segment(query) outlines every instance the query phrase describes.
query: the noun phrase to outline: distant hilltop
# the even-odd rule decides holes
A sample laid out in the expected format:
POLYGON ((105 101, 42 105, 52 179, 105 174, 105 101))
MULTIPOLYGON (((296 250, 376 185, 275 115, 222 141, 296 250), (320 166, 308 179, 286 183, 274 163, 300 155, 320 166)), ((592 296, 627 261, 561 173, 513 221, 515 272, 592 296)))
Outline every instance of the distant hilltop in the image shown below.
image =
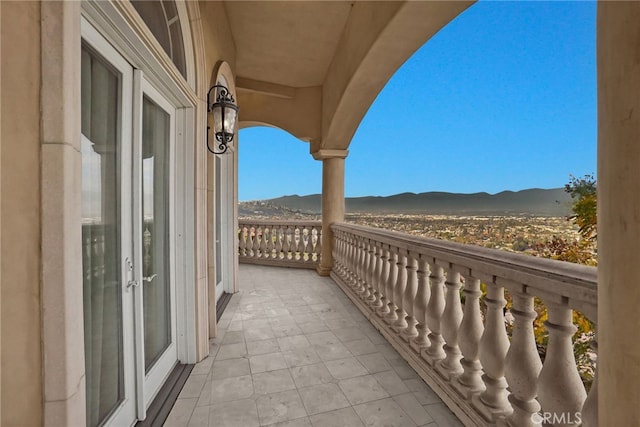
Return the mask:
MULTIPOLYGON (((389 196, 374 196, 346 198, 346 213, 395 214, 471 215, 545 216, 556 217, 569 215, 571 211, 571 197, 561 188, 555 189, 530 189, 518 191, 504 191, 496 194, 480 193, 465 194, 441 192, 405 193, 389 196)), ((293 195, 260 201, 240 202, 240 216, 251 215, 251 211, 256 205, 305 214, 321 214, 321 194, 304 196, 293 195)))

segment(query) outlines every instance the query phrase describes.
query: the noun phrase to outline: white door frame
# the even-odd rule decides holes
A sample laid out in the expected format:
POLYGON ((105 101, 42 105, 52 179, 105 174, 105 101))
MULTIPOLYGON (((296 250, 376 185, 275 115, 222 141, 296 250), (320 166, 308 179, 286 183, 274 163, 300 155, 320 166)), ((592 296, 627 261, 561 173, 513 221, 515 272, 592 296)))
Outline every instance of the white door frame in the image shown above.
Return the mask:
MULTIPOLYGON (((175 107, 175 150, 173 154, 174 174, 171 179, 174 197, 170 210, 173 217, 171 234, 172 238, 171 270, 175 283, 175 294, 171 297, 175 304, 175 339, 178 362, 187 363, 196 363, 196 320, 193 314, 196 309, 195 290, 194 224, 195 220, 194 191, 195 187, 194 164, 194 145, 189 142, 194 141, 196 117, 195 115, 196 105, 200 102, 193 90, 181 77, 177 77, 172 63, 157 52, 157 41, 147 34, 141 34, 138 29, 131 26, 119 9, 131 5, 118 5, 111 2, 82 2, 82 37, 86 39, 93 34, 99 36, 133 68, 143 71, 148 84, 158 89, 162 96, 175 107)), ((138 418, 144 418, 145 409, 151 401, 143 392, 144 402, 138 404, 138 418)), ((129 378, 133 378, 132 371, 128 371, 124 373, 129 378)), ((128 91, 133 95, 133 87, 128 91)), ((126 223, 131 224, 131 216, 126 223)), ((131 96, 127 100, 131 104, 131 96)))
MULTIPOLYGON (((125 425, 135 419, 137 395, 136 394, 134 329, 125 325, 134 325, 133 288, 127 285, 133 278, 127 261, 133 261, 133 241, 129 238, 132 234, 132 214, 131 203, 120 203, 120 265, 121 271, 120 284, 122 288, 122 350, 123 360, 124 398, 120 405, 109 417, 109 422, 113 425, 125 425)), ((83 41, 107 61, 120 73, 120 93, 119 118, 121 122, 119 141, 120 158, 118 160, 121 170, 120 178, 119 201, 131 200, 132 140, 132 120, 133 68, 86 20, 82 19, 81 28, 83 41)), ((81 140, 87 139, 82 135, 81 140)))

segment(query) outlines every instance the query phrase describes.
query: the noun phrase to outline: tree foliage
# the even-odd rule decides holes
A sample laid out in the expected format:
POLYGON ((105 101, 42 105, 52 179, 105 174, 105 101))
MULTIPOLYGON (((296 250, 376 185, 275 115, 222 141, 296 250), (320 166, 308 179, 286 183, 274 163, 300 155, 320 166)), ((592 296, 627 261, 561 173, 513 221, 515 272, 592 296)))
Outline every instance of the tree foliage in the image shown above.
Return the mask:
MULTIPOLYGON (((554 237, 549 241, 536 245, 534 249, 538 256, 592 266, 597 265, 597 203, 596 180, 592 174, 579 178, 570 175, 570 181, 565 186, 565 191, 572 196, 572 213, 567 219, 571 221, 579 228, 580 240, 571 241, 558 237, 554 237)), ((573 322, 577 329, 574 338, 574 353, 581 376, 585 385, 589 387, 593 379, 595 366, 593 353, 590 348, 590 344, 595 332, 595 325, 581 313, 573 312, 573 322)), ((544 358, 548 336, 544 323, 547 319, 548 314, 546 308, 538 298, 535 298, 535 309, 538 315, 534 322, 534 332, 537 345, 541 355, 544 358)))

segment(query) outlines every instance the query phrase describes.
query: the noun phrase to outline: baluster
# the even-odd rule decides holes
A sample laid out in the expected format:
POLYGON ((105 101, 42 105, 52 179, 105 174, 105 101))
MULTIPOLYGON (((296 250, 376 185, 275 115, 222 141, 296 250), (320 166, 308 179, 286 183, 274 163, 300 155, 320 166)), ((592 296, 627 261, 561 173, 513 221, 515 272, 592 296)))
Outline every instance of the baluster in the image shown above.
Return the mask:
POLYGON ((277 229, 275 233, 274 231, 274 227, 270 226, 268 232, 267 247, 270 259, 278 259, 278 253, 276 249, 277 237, 277 229))
POLYGON ((255 257, 254 250, 255 229, 252 225, 249 229, 247 241, 247 255, 251 257, 255 257))
POLYGON ((315 231, 317 236, 316 240, 315 253, 315 258, 319 264, 320 260, 321 262, 322 246, 322 229, 321 227, 315 231))
POLYGON ((349 273, 348 268, 348 257, 349 253, 348 238, 347 233, 343 231, 341 234, 341 271, 343 280, 348 284, 349 273))
POLYGON ((349 264, 349 268, 350 286, 354 291, 357 287, 358 281, 357 275, 358 255, 358 243, 356 237, 350 233, 349 236, 350 249, 349 264))
MULTIPOLYGON (((300 259, 305 262, 309 261, 310 258, 309 253, 309 227, 303 226, 300 233, 300 259)), ((334 260, 336 260, 338 255, 337 246, 339 241, 334 233, 334 252, 335 250, 334 260)), ((334 263, 334 271, 337 272, 336 263, 334 263)))
POLYGON ((434 263, 429 263, 430 274, 429 278, 430 286, 430 298, 427 307, 426 318, 427 316, 427 325, 430 331, 428 335, 429 342, 429 346, 421 352, 423 358, 433 365, 437 361, 445 358, 445 354, 443 348, 444 341, 440 333, 440 324, 442 315, 444 311, 445 300, 444 297, 444 280, 443 269, 434 263))
POLYGON ((411 343, 411 347, 419 354, 424 348, 428 347, 430 343, 427 337, 428 331, 426 316, 427 305, 430 298, 430 290, 428 281, 429 271, 428 263, 422 255, 420 255, 418 259, 417 281, 418 279, 417 289, 414 306, 414 314, 418 323, 417 328, 417 336, 411 343))
POLYGON ((382 273, 383 265, 383 251, 381 246, 378 242, 374 242, 374 249, 375 267, 372 278, 374 291, 374 298, 371 304, 372 309, 376 312, 378 311, 382 304, 381 280, 380 279, 382 273))
POLYGON ((371 256, 370 245, 370 241, 367 239, 363 239, 362 243, 363 245, 362 249, 363 253, 363 262, 361 270, 362 272, 362 288, 360 292, 360 296, 365 302, 371 294, 370 291, 370 283, 371 285, 370 276, 371 256))
POLYGON ((465 284, 463 292, 465 296, 464 313, 459 333, 459 345, 463 355, 461 362, 464 371, 454 384, 459 392, 467 399, 472 395, 484 391, 484 385, 481 378, 482 371, 482 367, 478 359, 479 344, 484 330, 481 313, 479 299, 482 294, 480 290, 480 280, 470 276, 465 276, 465 284))
POLYGON ((487 285, 487 294, 485 300, 487 308, 485 329, 480 341, 479 354, 481 363, 485 373, 482 377, 486 390, 474 398, 474 405, 487 420, 494 420, 498 417, 507 415, 512 411, 507 398, 507 383, 504 377, 505 367, 505 359, 509 345, 509 341, 506 331, 503 310, 506 302, 504 298, 504 288, 489 281, 487 285))
POLYGON ((278 225, 276 229, 276 242, 275 246, 276 254, 276 259, 281 259, 283 258, 283 254, 284 232, 282 228, 282 226, 278 225))
POLYGON ((419 334, 416 328, 417 322, 414 315, 414 308, 417 291, 418 282, 417 273, 417 260, 414 254, 409 252, 407 258, 407 282, 403 296, 403 308, 407 314, 406 319, 407 327, 402 332, 401 336, 405 341, 409 342, 419 334))
MULTIPOLYGON (((573 349, 572 336, 577 329, 572 322, 572 311, 567 305, 554 302, 547 303, 548 319, 545 323, 549 336, 545 360, 538 379, 538 399, 542 407, 543 412, 566 416, 579 413, 586 398, 586 393, 577 369, 573 349)), ((563 426, 577 425, 578 420, 572 416, 563 426)))
POLYGON ((398 248, 390 246, 389 259, 388 257, 389 271, 386 286, 387 303, 389 310, 384 319, 386 323, 393 324, 397 319, 396 306, 393 299, 395 298, 394 292, 397 276, 397 272, 398 248))
MULTIPOLYGON (((596 361, 596 366, 594 374, 594 378, 592 383, 591 388, 585 401, 581 413, 582 423, 582 427, 598 427, 598 391, 597 378, 598 370, 596 361)), ((598 345, 596 333, 591 344, 592 349, 597 355, 598 345)))
POLYGON ((260 256, 259 250, 260 244, 260 235, 259 237, 260 229, 260 225, 255 225, 254 228, 252 247, 252 251, 254 259, 255 258, 259 258, 260 256))
POLYGON ((396 312, 397 316, 397 320, 393 323, 392 328, 398 333, 407 327, 406 312, 404 309, 404 295, 407 284, 407 251, 398 251, 397 267, 398 271, 396 283, 394 291, 394 299, 396 302, 397 307, 396 312))
POLYGON ((365 275, 366 251, 365 243, 364 238, 357 236, 358 247, 358 251, 357 266, 356 270, 357 274, 358 285, 356 289, 356 293, 360 296, 364 294, 366 290, 365 275))
POLYGON ((333 269, 340 278, 343 278, 342 265, 343 260, 342 257, 342 231, 336 230, 334 233, 334 249, 335 253, 334 258, 334 265, 333 269))
POLYGON ((441 332, 445 342, 443 348, 446 355, 445 359, 438 364, 439 371, 445 378, 450 379, 462 373, 463 369, 460 362, 461 354, 458 344, 458 332, 463 316, 459 293, 461 286, 460 273, 452 268, 450 268, 446 276, 445 287, 446 285, 446 300, 445 307, 441 321, 441 332))
POLYGON ((266 247, 265 236, 265 232, 266 226, 259 227, 259 229, 256 234, 259 234, 259 238, 257 240, 258 244, 257 255, 260 258, 266 258, 265 247, 266 247))
POLYGON ((284 257, 287 261, 293 259, 293 248, 292 229, 290 225, 286 225, 285 228, 285 238, 283 247, 284 257))
POLYGON ((297 225, 293 225, 290 229, 291 245, 291 260, 299 260, 299 228, 297 225))
POLYGON ((542 425, 539 420, 531 415, 540 412, 540 405, 536 399, 538 378, 542 366, 536 344, 533 326, 533 322, 537 315, 534 309, 534 299, 532 295, 525 294, 524 286, 518 285, 511 293, 513 304, 511 312, 514 317, 512 340, 506 356, 506 365, 505 376, 509 385, 510 393, 508 397, 514 412, 506 419, 509 425, 515 427, 529 427, 542 425))
POLYGON ((247 234, 246 229, 247 231, 246 226, 240 224, 239 229, 240 229, 239 234, 239 255, 242 256, 246 256, 246 236, 247 234))
POLYGON ((375 241, 368 238, 368 244, 367 248, 368 254, 368 262, 366 280, 368 287, 367 296, 365 302, 370 306, 375 300, 375 292, 374 285, 376 264, 375 249, 375 241))
POLYGON ((261 235, 260 237, 261 231, 261 226, 259 225, 255 225, 254 228, 254 236, 253 240, 252 245, 253 254, 254 258, 260 258, 260 247, 261 235))
POLYGON ((380 274, 378 282, 379 284, 380 300, 381 306, 377 309, 376 314, 380 317, 384 318, 389 312, 387 292, 388 292, 387 286, 389 271, 389 260, 390 254, 388 245, 381 245, 380 250, 381 251, 380 258, 380 274))
POLYGON ((262 256, 262 257, 266 259, 270 259, 272 255, 270 248, 270 234, 271 226, 265 225, 262 230, 261 248, 262 256))

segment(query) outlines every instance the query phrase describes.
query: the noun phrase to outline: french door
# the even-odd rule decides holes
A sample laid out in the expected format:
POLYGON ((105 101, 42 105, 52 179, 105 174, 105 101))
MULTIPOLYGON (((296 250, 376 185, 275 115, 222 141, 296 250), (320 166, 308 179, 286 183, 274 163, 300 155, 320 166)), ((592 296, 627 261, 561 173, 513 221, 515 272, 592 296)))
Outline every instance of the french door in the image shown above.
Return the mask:
POLYGON ((89 24, 82 20, 82 135, 81 139, 82 183, 83 282, 87 397, 87 425, 130 425, 146 416, 146 409, 177 362, 176 309, 174 266, 174 155, 176 131, 175 107, 136 70, 89 24))

